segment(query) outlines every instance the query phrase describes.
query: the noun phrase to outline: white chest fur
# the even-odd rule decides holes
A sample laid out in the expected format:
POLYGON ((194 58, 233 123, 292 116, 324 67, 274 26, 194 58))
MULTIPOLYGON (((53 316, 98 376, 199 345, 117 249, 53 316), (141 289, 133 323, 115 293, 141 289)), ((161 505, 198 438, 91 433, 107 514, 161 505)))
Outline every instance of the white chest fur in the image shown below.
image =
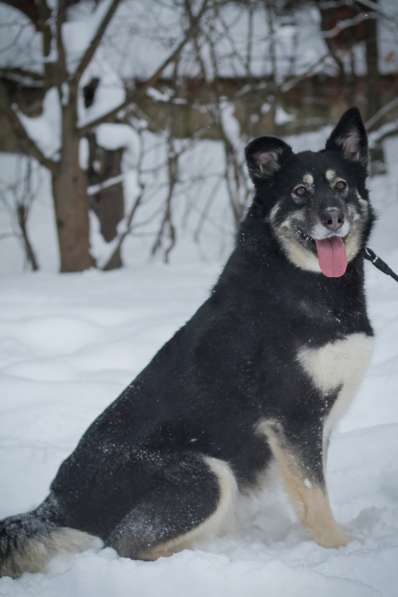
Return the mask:
POLYGON ((324 425, 324 436, 327 440, 331 430, 350 405, 353 398, 363 377, 370 360, 373 342, 372 338, 363 333, 354 333, 341 340, 328 343, 318 348, 312 348, 304 347, 299 350, 297 356, 298 360, 317 388, 324 394, 340 388, 338 397, 332 408, 324 425))

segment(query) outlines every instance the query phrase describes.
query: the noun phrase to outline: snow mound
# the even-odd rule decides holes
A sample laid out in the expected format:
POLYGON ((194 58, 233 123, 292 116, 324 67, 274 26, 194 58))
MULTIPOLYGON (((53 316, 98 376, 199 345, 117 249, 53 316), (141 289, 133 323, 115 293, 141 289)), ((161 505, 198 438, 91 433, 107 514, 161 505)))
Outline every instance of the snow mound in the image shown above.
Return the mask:
MULTIPOLYGON (((277 479, 269 479, 265 491, 240 498, 234 523, 219 537, 168 558, 151 563, 136 562, 118 557, 114 551, 93 549, 82 554, 55 557, 45 574, 25 575, 19 580, 0 579, 0 596, 81 597, 125 596, 154 597, 160 594, 172 597, 198 596, 305 597, 309 595, 356 597, 379 596, 394 597, 398 580, 398 463, 396 457, 398 450, 398 285, 366 264, 370 310, 378 336, 371 369, 356 401, 333 438, 328 466, 328 482, 335 516, 353 537, 351 543, 343 550, 326 550, 316 545, 296 520, 277 479)), ((43 499, 60 462, 71 452, 87 425, 110 403, 161 346, 201 303, 218 275, 219 265, 166 266, 155 265, 105 274, 97 272, 64 276, 52 274, 4 275, 0 303, 0 380, 3 394, 0 404, 0 464, 2 475, 0 518, 33 507, 43 499)), ((385 258, 398 270, 398 251, 385 244, 385 258)), ((375 237, 374 248, 386 239, 375 237)))

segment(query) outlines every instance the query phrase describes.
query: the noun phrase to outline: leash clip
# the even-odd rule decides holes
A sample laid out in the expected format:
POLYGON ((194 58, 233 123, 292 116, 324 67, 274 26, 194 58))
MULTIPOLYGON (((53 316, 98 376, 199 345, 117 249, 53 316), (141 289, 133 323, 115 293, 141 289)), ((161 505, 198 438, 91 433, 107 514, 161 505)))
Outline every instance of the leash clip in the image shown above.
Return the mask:
POLYGON ((375 265, 378 259, 379 259, 373 250, 368 247, 365 248, 365 253, 368 260, 372 262, 371 263, 375 265))
POLYGON ((375 267, 385 274, 391 276, 394 280, 398 282, 398 275, 389 267, 387 263, 383 261, 380 257, 377 256, 373 250, 368 247, 366 247, 364 251, 364 255, 366 259, 370 261, 375 267))

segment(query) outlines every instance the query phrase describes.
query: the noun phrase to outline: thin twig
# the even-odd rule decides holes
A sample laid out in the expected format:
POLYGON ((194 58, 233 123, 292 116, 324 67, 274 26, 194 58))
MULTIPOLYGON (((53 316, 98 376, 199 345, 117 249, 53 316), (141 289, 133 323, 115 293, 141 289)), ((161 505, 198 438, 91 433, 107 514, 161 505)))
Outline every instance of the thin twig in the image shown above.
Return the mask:
MULTIPOLYGON (((183 39, 148 79, 147 79, 139 84, 142 89, 150 87, 156 84, 168 66, 176 60, 194 33, 205 11, 206 11, 209 0, 203 0, 202 6, 194 18, 183 39)), ((117 106, 83 126, 79 127, 78 132, 79 136, 84 136, 92 129, 115 118, 121 110, 127 108, 133 100, 135 96, 135 91, 133 90, 129 92, 126 92, 126 99, 117 106)))

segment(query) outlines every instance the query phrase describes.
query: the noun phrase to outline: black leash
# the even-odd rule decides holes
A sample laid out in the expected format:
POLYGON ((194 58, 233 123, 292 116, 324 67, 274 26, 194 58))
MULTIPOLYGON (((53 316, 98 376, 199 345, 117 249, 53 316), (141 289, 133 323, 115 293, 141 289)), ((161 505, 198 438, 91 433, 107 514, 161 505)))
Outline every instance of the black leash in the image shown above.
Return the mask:
POLYGON ((373 250, 368 247, 364 250, 365 259, 369 260, 375 267, 385 274, 391 276, 394 280, 398 282, 398 276, 381 258, 377 256, 373 250))

